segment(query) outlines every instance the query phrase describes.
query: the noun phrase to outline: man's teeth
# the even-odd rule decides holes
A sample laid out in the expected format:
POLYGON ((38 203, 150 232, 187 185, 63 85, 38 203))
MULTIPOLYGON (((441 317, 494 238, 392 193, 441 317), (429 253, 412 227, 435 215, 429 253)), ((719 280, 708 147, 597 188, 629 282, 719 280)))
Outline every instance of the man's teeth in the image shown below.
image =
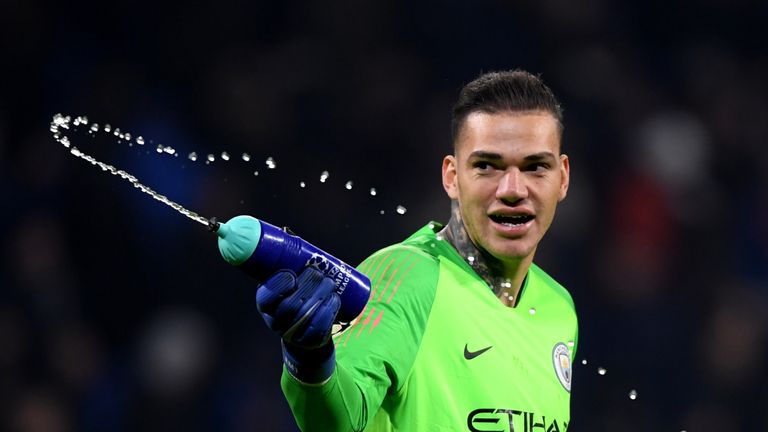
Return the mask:
POLYGON ((531 216, 523 215, 519 216, 497 216, 496 218, 499 223, 506 226, 519 226, 524 224, 533 218, 531 216))

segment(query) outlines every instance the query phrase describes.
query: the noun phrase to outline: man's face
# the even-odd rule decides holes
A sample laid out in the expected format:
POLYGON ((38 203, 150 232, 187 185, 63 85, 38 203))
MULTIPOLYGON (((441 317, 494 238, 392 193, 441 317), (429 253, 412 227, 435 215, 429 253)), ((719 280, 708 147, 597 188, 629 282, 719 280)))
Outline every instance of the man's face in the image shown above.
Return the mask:
POLYGON ((569 157, 560 154, 560 135, 557 122, 551 114, 541 111, 505 112, 491 114, 475 112, 467 116, 457 138, 455 155, 444 157, 442 172, 444 188, 451 199, 457 200, 464 224, 471 239, 477 247, 503 262, 512 262, 532 258, 538 244, 552 222, 558 202, 565 198, 569 182, 569 157))

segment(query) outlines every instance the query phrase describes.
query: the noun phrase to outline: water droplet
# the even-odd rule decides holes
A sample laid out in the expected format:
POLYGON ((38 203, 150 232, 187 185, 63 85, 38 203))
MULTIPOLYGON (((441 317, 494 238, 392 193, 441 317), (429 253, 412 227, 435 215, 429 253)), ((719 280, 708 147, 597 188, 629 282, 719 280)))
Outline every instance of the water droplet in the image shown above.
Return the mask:
POLYGON ((536 310, 535 308, 531 308, 530 307, 529 312, 531 315, 535 315, 536 314, 536 310))
POLYGON ((224 161, 229 161, 230 159, 230 157, 228 153, 226 152, 222 152, 221 157, 224 161))
POLYGON ((303 181, 300 182, 300 187, 303 188, 307 187, 306 186, 306 183, 303 181))
POLYGON ((121 129, 118 128, 114 129, 113 134, 115 136, 119 136, 120 134, 120 130, 121 129))
POLYGON ((124 136, 125 140, 130 141, 132 137, 130 133, 125 133, 124 136))
POLYGON ((215 156, 212 154, 208 154, 207 157, 207 162, 214 162, 215 160, 215 156))
MULTIPOLYGON (((188 155, 188 159, 192 161, 196 161, 197 160, 197 156, 196 152, 192 152, 188 155)), ((138 142, 138 139, 137 140, 138 142)))
POLYGON ((259 174, 260 173, 256 170, 255 172, 254 170, 254 176, 258 176, 259 174))
POLYGON ((345 185, 345 187, 347 190, 351 190, 353 186, 353 182, 351 181, 347 181, 345 185))
POLYGON ((99 128, 99 125, 96 123, 95 123, 90 126, 90 131, 93 132, 98 132, 99 128))
POLYGON ((57 113, 53 118, 53 123, 58 126, 61 126, 65 124, 66 123, 66 119, 65 118, 61 113, 57 113))
POLYGON ((276 167, 276 163, 274 159, 272 157, 268 157, 266 160, 266 164, 269 169, 275 169, 276 167))
POLYGON ((82 153, 75 147, 72 147, 70 151, 70 153, 76 156, 81 156, 82 153))
POLYGON ((636 400, 637 398, 637 391, 633 389, 629 393, 629 398, 632 400, 636 400))
POLYGON ((508 279, 506 279, 501 283, 501 287, 507 289, 511 288, 512 285, 510 280, 508 279))
POLYGON ((475 258, 474 256, 470 255, 466 257, 468 258, 467 259, 470 265, 474 264, 475 258))
POLYGON ((380 214, 382 215, 385 214, 385 210, 380 210, 380 214))
POLYGON ((251 156, 247 153, 243 153, 242 156, 242 160, 246 162, 249 162, 251 160, 251 156))
POLYGON ((582 361, 582 365, 586 365, 588 363, 586 359, 583 359, 582 361))
POLYGON ((400 205, 398 205, 396 209, 397 213, 403 215, 401 214, 405 214, 407 210, 404 206, 400 205))
POLYGON ((125 139, 125 134, 121 133, 119 135, 120 140, 121 139, 125 139))
POLYGON ((320 181, 321 183, 325 183, 329 176, 329 172, 327 171, 323 171, 320 176, 320 181))
POLYGON ((574 347, 575 344, 574 341, 568 341, 567 343, 568 347, 574 347))
POLYGON ((68 138, 68 137, 65 136, 60 139, 60 143, 66 147, 68 147, 70 146, 70 142, 68 138))
POLYGON ((438 234, 437 233, 436 238, 438 241, 441 241, 445 238, 440 234, 438 234))
POLYGON ((156 149, 157 153, 162 153, 164 149, 165 148, 161 145, 163 144, 158 144, 156 149))
POLYGON ((431 243, 430 245, 432 248, 436 247, 436 244, 435 243, 431 243))
POLYGON ((137 144, 142 145, 144 145, 144 138, 142 136, 138 136, 136 139, 137 144))
POLYGON ((111 126, 110 124, 106 124, 104 127, 104 131, 107 132, 107 133, 111 131, 111 126))
POLYGON ((601 375, 605 375, 607 372, 608 371, 604 368, 600 367, 597 370, 598 374, 601 375))
POLYGON ((164 147, 163 151, 168 154, 172 154, 171 155, 175 154, 175 149, 174 149, 170 146, 166 146, 168 147, 164 147))
POLYGON ((370 195, 372 196, 376 196, 377 194, 377 192, 375 188, 371 188, 370 191, 370 195))
POLYGON ((88 124, 88 118, 85 116, 80 116, 75 120, 79 123, 84 124, 88 124))

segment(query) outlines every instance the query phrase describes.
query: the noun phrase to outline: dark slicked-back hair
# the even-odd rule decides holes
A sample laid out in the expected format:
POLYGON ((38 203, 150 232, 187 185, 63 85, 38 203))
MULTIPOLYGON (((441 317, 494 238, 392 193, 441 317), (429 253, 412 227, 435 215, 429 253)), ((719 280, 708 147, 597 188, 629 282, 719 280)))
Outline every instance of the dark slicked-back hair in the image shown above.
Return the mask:
POLYGON ((544 111, 550 113, 556 120, 561 134, 563 129, 563 119, 561 106, 551 90, 540 78, 526 71, 518 70, 485 73, 463 87, 453 108, 451 125, 454 148, 461 128, 468 115, 474 112, 481 112, 491 114, 502 112, 544 111))

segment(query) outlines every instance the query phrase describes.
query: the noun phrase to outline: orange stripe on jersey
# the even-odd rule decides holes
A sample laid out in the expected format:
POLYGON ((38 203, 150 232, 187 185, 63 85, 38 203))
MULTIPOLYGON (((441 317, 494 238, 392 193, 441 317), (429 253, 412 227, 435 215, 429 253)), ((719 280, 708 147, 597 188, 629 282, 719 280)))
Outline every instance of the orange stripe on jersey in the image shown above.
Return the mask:
POLYGON ((373 307, 370 311, 368 315, 360 327, 356 336, 357 337, 359 337, 360 334, 365 327, 370 321, 373 314, 375 310, 375 307, 373 307))
POLYGON ((366 260, 361 267, 360 271, 363 273, 367 273, 373 265, 382 260, 385 256, 384 255, 380 255, 372 259, 366 260))
MULTIPOLYGON (((391 300, 392 296, 404 278, 413 267, 419 259, 419 256, 415 255, 412 263, 400 277, 400 278, 396 283, 390 296, 388 301, 391 300)), ((377 301, 380 302, 389 286, 394 280, 396 275, 402 267, 402 264, 394 271, 385 289, 381 292, 377 301)), ((405 259, 403 263, 405 265, 405 259)))
POLYGON ((386 302, 387 303, 389 303, 396 292, 401 283, 410 271, 415 265, 418 258, 408 267, 408 268, 404 273, 393 289, 391 293, 386 302))
POLYGON ((379 314, 375 320, 374 321, 369 331, 369 333, 373 333, 372 332, 376 326, 378 326, 379 323, 383 314, 384 310, 381 310, 379 314))
MULTIPOLYGON (((369 301, 373 299, 379 287, 384 276, 385 275, 386 275, 389 268, 394 261, 394 257, 387 265, 385 269, 382 272, 378 280, 373 287, 374 288, 371 292, 369 299, 369 301)), ((378 272, 378 267, 377 270, 378 272)))
POLYGON ((350 326, 345 332, 346 337, 342 345, 346 345, 347 340, 348 340, 353 332, 355 327, 358 325, 365 313, 368 309, 367 305, 362 312, 352 321, 350 326))

